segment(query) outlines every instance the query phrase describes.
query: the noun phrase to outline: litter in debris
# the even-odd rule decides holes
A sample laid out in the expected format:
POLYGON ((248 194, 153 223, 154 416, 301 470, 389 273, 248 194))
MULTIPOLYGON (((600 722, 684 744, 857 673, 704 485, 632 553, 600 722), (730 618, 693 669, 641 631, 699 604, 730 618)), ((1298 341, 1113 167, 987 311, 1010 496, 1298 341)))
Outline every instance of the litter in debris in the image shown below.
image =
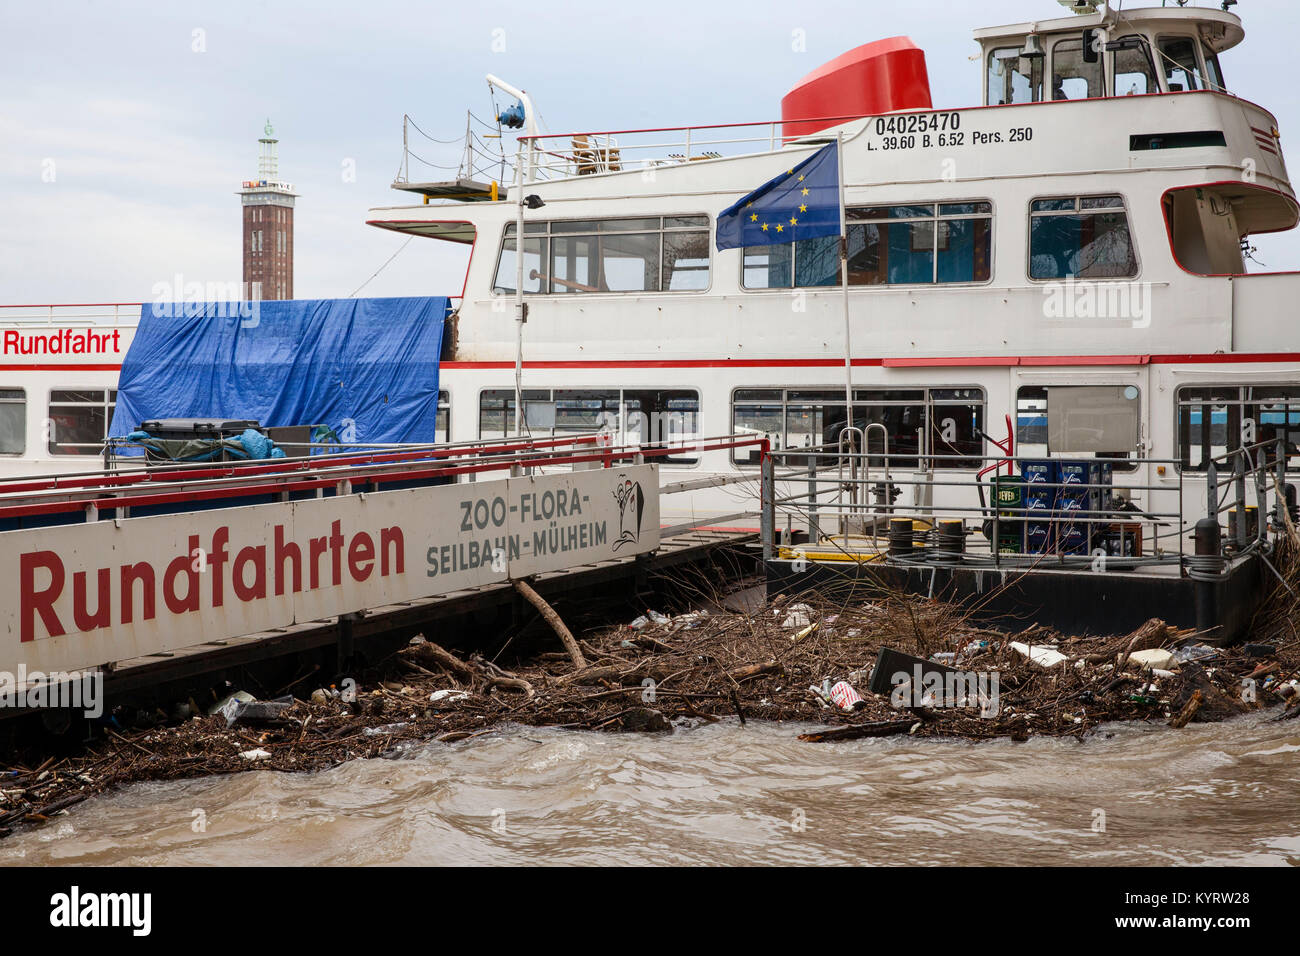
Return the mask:
POLYGON ((255 723, 276 720, 295 702, 291 694, 269 701, 248 700, 229 698, 220 712, 226 719, 227 727, 232 727, 240 723, 255 723))
POLYGON ((829 696, 832 703, 836 705, 840 710, 851 711, 859 709, 866 703, 863 697, 848 683, 844 681, 839 681, 831 687, 829 696))
POLYGON ((1170 670, 1176 663, 1172 652, 1161 648, 1152 648, 1144 650, 1135 651, 1130 654, 1128 659, 1130 663, 1134 663, 1142 667, 1150 667, 1154 669, 1170 670))
POLYGON ((257 699, 251 694, 243 691, 237 691, 220 700, 215 704, 208 708, 207 713, 210 716, 222 713, 226 707, 233 701, 249 702, 253 702, 257 699))
POLYGON ((1051 668, 1067 660, 1067 656, 1053 648, 1042 646, 1029 645, 1019 642, 1010 642, 1009 646, 1018 653, 1026 657, 1032 662, 1044 668, 1051 668))
POLYGON ((819 622, 815 622, 803 628, 794 635, 792 637, 792 641, 796 642, 802 639, 817 630, 819 626, 819 622))
POLYGON ((470 696, 469 692, 462 690, 448 689, 436 690, 430 695, 429 700, 436 703, 439 702, 449 703, 463 699, 470 696))
POLYGON ((1173 650, 1173 660, 1178 663, 1201 660, 1218 655, 1217 649, 1204 644, 1188 644, 1173 650))
POLYGON ((260 748, 256 748, 246 751, 240 752, 240 757, 248 761, 258 761, 268 759, 272 756, 268 751, 260 748))
POLYGON ((368 727, 362 730, 363 736, 384 736, 396 733, 404 729, 408 726, 408 722, 399 722, 375 727, 368 727))
POLYGON ((810 614, 812 610, 808 605, 800 603, 792 605, 787 609, 787 614, 781 626, 787 628, 802 628, 807 627, 810 623, 810 614))

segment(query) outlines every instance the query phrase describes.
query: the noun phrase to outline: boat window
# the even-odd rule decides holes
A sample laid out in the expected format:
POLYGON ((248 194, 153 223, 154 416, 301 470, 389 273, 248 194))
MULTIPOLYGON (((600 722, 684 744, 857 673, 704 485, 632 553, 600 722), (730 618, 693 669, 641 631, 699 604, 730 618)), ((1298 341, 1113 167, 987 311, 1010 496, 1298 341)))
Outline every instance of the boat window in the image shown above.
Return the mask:
MULTIPOLYGON (((527 223, 525 227, 525 293, 570 294, 622 292, 701 291, 709 287, 710 253, 707 215, 599 220, 573 220, 527 223)), ((515 224, 507 224, 493 287, 496 293, 514 293, 516 265, 515 224)))
POLYGON ((1117 196, 1032 200, 1030 214, 1030 277, 1037 280, 1131 277, 1137 275, 1137 262, 1122 198, 1117 196))
POLYGON ((435 426, 435 443, 450 443, 449 415, 450 411, 449 392, 440 389, 438 396, 438 402, 435 426))
POLYGON ((1203 46, 1202 53, 1205 65, 1205 76, 1207 88, 1227 92, 1223 79, 1220 62, 1217 54, 1208 48, 1203 46))
MULTIPOLYGON (((991 275, 992 205, 985 201, 854 207, 846 209, 848 244, 848 280, 850 285, 919 284, 987 281, 991 275)), ((833 286, 839 283, 838 237, 831 236, 778 245, 751 247, 744 250, 742 279, 745 289, 833 286)))
POLYGON ((1052 91, 1051 96, 1053 100, 1082 99, 1104 96, 1103 68, 1100 56, 1093 50, 1085 51, 1084 38, 1078 37, 1056 41, 1052 49, 1052 91))
POLYGON ((1169 92, 1192 91, 1201 88, 1199 67, 1196 54, 1197 42, 1189 37, 1160 37, 1159 42, 1159 49, 1162 68, 1169 92))
POLYGON ((1017 457, 1029 458, 1058 456, 1077 458, 1095 457, 1112 461, 1116 471, 1135 470, 1140 438, 1140 390, 1134 385, 1101 385, 1097 386, 1021 386, 1018 390, 1015 428, 1017 457))
MULTIPOLYGON (((615 388, 611 389, 530 389, 523 392, 525 430, 534 438, 606 433, 615 445, 639 445, 643 447, 661 447, 668 443, 693 441, 699 438, 699 392, 694 390, 676 389, 615 388)), ((492 389, 480 393, 479 434, 480 439, 504 438, 514 431, 514 389, 492 389)), ((696 464, 699 458, 682 454, 652 459, 667 464, 696 464)))
MULTIPOLYGON (((915 468, 921 459, 932 459, 935 468, 978 469, 984 445, 982 434, 985 405, 984 390, 976 388, 940 389, 855 389, 853 395, 853 425, 863 429, 873 423, 886 426, 890 468, 915 468)), ((733 432, 765 436, 774 450, 836 446, 846 421, 844 389, 737 389, 733 394, 733 432)), ((867 451, 878 456, 885 452, 885 441, 879 429, 871 429, 866 442, 867 451)), ((759 464, 759 451, 745 447, 732 453, 736 464, 759 464)))
POLYGON ((1003 47, 990 52, 988 66, 988 105, 1000 105, 1035 102, 1042 100, 1043 56, 1023 58, 1021 47, 1003 47))
MULTIPOLYGON (((542 269, 547 260, 548 238, 528 238, 526 232, 524 243, 524 266, 523 289, 525 293, 538 293, 546 290, 541 279, 542 269)), ((518 247, 515 238, 505 238, 503 242, 502 252, 499 259, 494 289, 497 292, 515 293, 518 266, 516 252, 518 247)))
MULTIPOLYGON (((1210 387, 1182 387, 1176 391, 1177 439, 1181 466, 1184 470, 1203 472, 1211 459, 1257 443, 1283 440, 1287 471, 1300 471, 1300 386, 1219 385, 1210 387)), ((1269 448, 1267 459, 1275 462, 1275 452, 1269 448)))
POLYGON ((116 399, 116 390, 56 390, 52 392, 49 408, 50 429, 48 448, 50 455, 97 455, 101 453, 112 417, 116 399))
POLYGON ((663 273, 660 288, 665 291, 705 291, 709 284, 709 241, 707 232, 665 231, 663 238, 663 273))
POLYGON ((1120 38, 1120 43, 1129 45, 1116 51, 1114 55, 1114 96, 1140 95, 1160 92, 1148 42, 1144 36, 1133 35, 1120 38))
POLYGON ((0 389, 0 455, 21 455, 25 453, 26 425, 26 398, 24 389, 0 389))

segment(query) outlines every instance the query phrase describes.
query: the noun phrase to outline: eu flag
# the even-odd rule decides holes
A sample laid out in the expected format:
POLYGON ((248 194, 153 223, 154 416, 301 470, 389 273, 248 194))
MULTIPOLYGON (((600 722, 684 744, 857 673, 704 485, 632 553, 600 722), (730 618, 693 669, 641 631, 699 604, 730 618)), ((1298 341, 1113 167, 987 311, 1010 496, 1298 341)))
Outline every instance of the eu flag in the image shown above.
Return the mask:
POLYGON ((831 143, 795 166, 777 176, 744 197, 717 216, 716 245, 719 250, 738 247, 778 244, 792 241, 840 234, 838 144, 831 143))

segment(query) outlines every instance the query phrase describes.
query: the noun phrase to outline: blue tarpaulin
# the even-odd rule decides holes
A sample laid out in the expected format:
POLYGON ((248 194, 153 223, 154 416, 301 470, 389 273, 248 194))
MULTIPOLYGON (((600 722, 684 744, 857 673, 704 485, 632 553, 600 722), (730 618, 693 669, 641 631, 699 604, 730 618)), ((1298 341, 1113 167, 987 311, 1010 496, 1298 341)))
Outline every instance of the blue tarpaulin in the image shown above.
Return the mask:
POLYGON ((328 424, 341 441, 367 443, 434 442, 442 333, 451 302, 445 297, 259 301, 254 303, 144 304, 135 337, 123 361, 110 437, 124 437, 152 419, 196 417, 257 420, 264 426, 328 424))

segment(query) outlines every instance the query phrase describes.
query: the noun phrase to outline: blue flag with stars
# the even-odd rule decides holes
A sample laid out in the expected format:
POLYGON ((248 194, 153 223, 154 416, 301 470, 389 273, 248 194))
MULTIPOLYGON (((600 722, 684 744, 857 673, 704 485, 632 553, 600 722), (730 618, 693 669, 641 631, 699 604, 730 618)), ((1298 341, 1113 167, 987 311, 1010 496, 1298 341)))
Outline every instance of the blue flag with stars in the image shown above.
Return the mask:
POLYGON ((799 240, 840 234, 838 144, 831 143, 795 166, 777 176, 742 198, 717 216, 716 243, 718 250, 740 247, 776 244, 799 240))

